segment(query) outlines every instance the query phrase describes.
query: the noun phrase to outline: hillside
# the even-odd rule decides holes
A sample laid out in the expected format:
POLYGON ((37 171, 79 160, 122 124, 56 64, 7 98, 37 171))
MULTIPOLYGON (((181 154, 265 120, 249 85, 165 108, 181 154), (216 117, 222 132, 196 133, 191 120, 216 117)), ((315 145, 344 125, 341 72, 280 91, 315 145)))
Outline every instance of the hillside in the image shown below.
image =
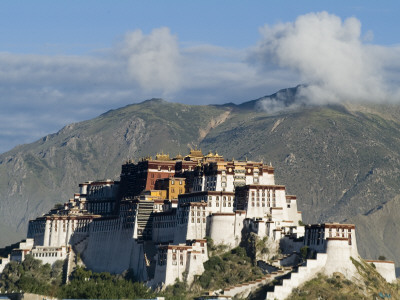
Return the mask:
MULTIPOLYGON (((149 154, 153 155, 160 151, 185 154, 190 146, 199 146, 205 152, 213 149, 226 158, 264 160, 276 167, 276 180, 278 184, 285 184, 289 193, 297 194, 305 223, 326 221, 355 222, 358 230, 358 241, 360 253, 363 257, 374 258, 383 255, 400 265, 400 232, 395 221, 399 217, 400 165, 400 105, 356 105, 348 104, 318 107, 303 107, 272 113, 258 110, 257 100, 238 105, 210 106, 190 106, 153 99, 111 111, 91 120, 69 125, 58 132, 31 144, 19 146, 0 156, 0 218, 2 225, 14 228, 16 232, 25 233, 28 220, 47 211, 56 203, 64 202, 77 191, 77 185, 82 181, 109 178, 117 179, 123 162, 131 158, 136 159, 149 154)), ((0 245, 10 244, 13 240, 0 234, 0 245)), ((289 90, 285 95, 293 95, 289 90)), ((293 103, 289 98, 286 103, 293 103)))

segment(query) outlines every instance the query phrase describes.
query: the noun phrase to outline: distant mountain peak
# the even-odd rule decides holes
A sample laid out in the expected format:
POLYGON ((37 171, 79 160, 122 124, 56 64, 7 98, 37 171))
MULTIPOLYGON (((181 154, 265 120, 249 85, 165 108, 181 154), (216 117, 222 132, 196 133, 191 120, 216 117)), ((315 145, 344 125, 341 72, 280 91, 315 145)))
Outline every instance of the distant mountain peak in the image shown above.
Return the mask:
POLYGON ((146 100, 142 102, 143 104, 146 103, 153 104, 162 103, 166 103, 168 102, 161 98, 152 98, 147 100, 146 100))
POLYGON ((305 85, 299 85, 295 87, 282 89, 277 92, 276 93, 253 100, 242 103, 238 107, 246 109, 257 110, 261 110, 269 112, 275 112, 291 106, 297 103, 300 106, 304 106, 305 102, 303 98, 299 95, 301 88, 305 87, 305 85))

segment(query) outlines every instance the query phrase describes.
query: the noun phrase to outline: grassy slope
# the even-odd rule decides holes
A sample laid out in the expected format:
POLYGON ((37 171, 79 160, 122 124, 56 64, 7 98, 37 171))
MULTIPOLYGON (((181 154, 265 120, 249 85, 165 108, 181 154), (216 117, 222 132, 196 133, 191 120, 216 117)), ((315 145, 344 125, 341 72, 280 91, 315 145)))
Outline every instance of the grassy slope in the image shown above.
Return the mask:
POLYGON ((355 278, 351 281, 347 279, 340 273, 334 273, 332 277, 328 277, 321 275, 307 282, 299 288, 294 289, 291 295, 286 299, 291 300, 318 299, 321 297, 324 299, 350 299, 381 299, 380 295, 390 295, 391 299, 400 299, 400 288, 399 284, 389 284, 379 275, 373 267, 363 262, 355 262, 360 276, 359 278, 355 278))

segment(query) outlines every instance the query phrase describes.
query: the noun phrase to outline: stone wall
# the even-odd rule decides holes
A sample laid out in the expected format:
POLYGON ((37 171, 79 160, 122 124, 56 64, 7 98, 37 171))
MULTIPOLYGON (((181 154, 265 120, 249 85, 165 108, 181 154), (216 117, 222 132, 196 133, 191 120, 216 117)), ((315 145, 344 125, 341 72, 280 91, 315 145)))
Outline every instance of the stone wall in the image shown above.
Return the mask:
POLYGON ((395 269, 395 265, 393 261, 386 261, 372 260, 368 260, 365 262, 375 265, 376 269, 384 279, 390 283, 396 282, 397 278, 396 279, 395 269))

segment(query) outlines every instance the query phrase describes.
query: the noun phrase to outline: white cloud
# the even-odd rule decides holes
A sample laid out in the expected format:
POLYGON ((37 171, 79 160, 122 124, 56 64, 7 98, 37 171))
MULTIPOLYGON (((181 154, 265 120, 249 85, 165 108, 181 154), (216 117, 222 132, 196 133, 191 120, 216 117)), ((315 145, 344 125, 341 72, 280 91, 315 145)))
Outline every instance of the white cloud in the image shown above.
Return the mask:
POLYGON ((219 104, 229 102, 240 102, 255 98, 282 87, 286 86, 288 73, 278 71, 276 76, 265 78, 259 76, 256 69, 246 62, 247 50, 229 49, 212 45, 193 45, 185 47, 179 46, 178 39, 166 28, 158 28, 147 35, 138 30, 126 34, 121 42, 107 50, 103 50, 91 56, 73 56, 27 55, 8 53, 0 53, 0 127, 0 153, 9 149, 17 144, 32 141, 45 134, 55 132, 68 123, 92 118, 108 110, 155 97, 162 97, 167 100, 195 104, 219 104))
MULTIPOLYGON (((361 35, 361 22, 355 18, 349 18, 343 21, 338 17, 325 12, 301 15, 292 23, 278 24, 273 26, 265 25, 261 30, 262 38, 251 57, 253 63, 259 63, 267 69, 274 65, 297 72, 302 83, 307 84, 307 88, 301 89, 302 95, 307 97, 312 103, 321 103, 347 101, 395 101, 399 94, 398 88, 391 84, 392 79, 386 68, 384 59, 379 52, 389 52, 399 60, 400 56, 391 49, 378 49, 375 45, 364 44, 361 35)), ((395 71, 398 75, 399 68, 395 71)))
POLYGON ((182 58, 179 50, 177 38, 171 34, 169 28, 159 28, 153 30, 149 35, 145 35, 139 30, 126 34, 124 41, 121 48, 121 53, 126 57, 128 64, 128 71, 131 77, 140 84, 141 88, 150 91, 156 90, 164 94, 179 90, 181 81, 181 62, 182 58))
MULTIPOLYGON (((137 30, 126 34, 121 42, 111 47, 86 56, 28 55, 0 53, 0 153, 19 143, 31 141, 42 135, 56 131, 66 124, 92 118, 108 110, 155 97, 162 97, 166 100, 191 104, 220 104, 230 102, 236 103, 258 98, 284 88, 296 86, 300 83, 308 84, 307 88, 302 88, 301 96, 310 98, 313 103, 324 103, 344 100, 363 101, 394 101, 399 94, 400 47, 384 47, 371 44, 372 33, 361 36, 361 23, 353 17, 343 21, 338 17, 324 12, 299 16, 295 22, 262 27, 260 42, 246 49, 234 49, 205 44, 195 45, 183 42, 167 28, 158 28, 147 34, 137 30)), ((279 99, 265 99, 264 106, 275 111, 284 107, 279 99)))

